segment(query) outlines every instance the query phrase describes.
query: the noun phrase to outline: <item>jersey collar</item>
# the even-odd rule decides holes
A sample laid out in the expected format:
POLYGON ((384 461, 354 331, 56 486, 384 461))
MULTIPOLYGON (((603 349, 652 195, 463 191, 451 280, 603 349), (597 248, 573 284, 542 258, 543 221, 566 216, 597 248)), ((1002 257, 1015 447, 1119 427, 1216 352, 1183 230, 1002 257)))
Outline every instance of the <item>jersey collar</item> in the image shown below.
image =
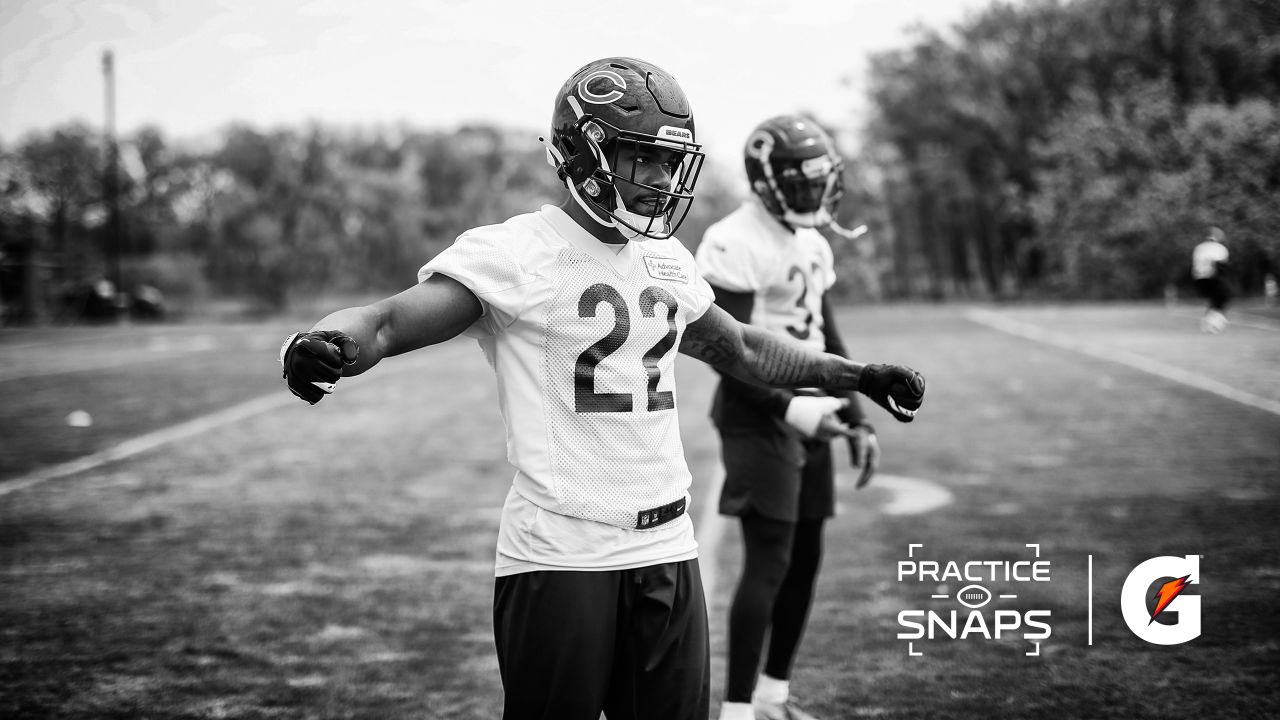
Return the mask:
POLYGON ((557 233, 572 245, 615 272, 619 276, 625 275, 635 257, 634 242, 627 242, 620 247, 601 242, 579 225, 558 206, 548 204, 542 206, 541 213, 544 219, 557 233))
POLYGON ((790 243, 798 236, 798 230, 789 229, 785 226, 765 208, 762 202, 757 198, 753 196, 742 203, 748 208, 748 212, 752 213, 760 227, 765 228, 770 238, 779 243, 790 243))

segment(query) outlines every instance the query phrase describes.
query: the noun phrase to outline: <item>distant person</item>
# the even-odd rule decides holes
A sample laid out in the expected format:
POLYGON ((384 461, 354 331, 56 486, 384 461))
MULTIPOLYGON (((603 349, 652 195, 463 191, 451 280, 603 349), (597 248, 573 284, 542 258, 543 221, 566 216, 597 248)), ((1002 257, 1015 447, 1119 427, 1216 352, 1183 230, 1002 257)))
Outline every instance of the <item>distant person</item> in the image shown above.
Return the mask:
MULTIPOLYGON (((506 719, 598 720, 602 710, 610 720, 706 720, 710 704, 708 623, 689 504, 690 477, 680 440, 674 375, 676 350, 743 381, 783 387, 820 386, 863 393, 903 422, 910 422, 923 399, 924 379, 908 368, 852 362, 741 324, 718 308, 691 255, 673 235, 689 207, 703 158, 688 100, 670 73, 639 59, 615 57, 589 63, 573 74, 556 95, 547 155, 568 192, 562 203, 466 232, 418 272, 419 284, 372 305, 341 310, 285 340, 280 356, 290 391, 316 404, 342 376, 360 374, 383 359, 466 334, 477 339, 496 378, 510 462, 517 470, 501 514, 497 543, 493 623, 506 719)), ((413 383, 436 393, 450 392, 424 376, 413 383)))
MULTIPOLYGON (((731 603, 728 627, 727 682, 719 720, 812 720, 791 698, 790 677, 807 623, 821 562, 824 523, 836 513, 832 437, 849 437, 851 458, 860 471, 856 487, 865 486, 877 468, 880 452, 875 432, 852 394, 820 384, 808 389, 759 388, 726 374, 717 390, 711 416, 720 434, 725 477, 718 510, 739 519, 743 544, 743 569, 731 603)), ((831 245, 817 229, 831 224, 843 191, 843 161, 827 133, 806 117, 786 115, 764 121, 750 135, 744 150, 745 171, 753 194, 736 210, 707 229, 697 254, 699 269, 715 292, 716 303, 736 319, 819 351, 847 356, 835 324, 829 292, 836 279, 831 245)))
POLYGON ((1215 334, 1225 329, 1228 323, 1225 312, 1230 296, 1225 277, 1229 255, 1229 251, 1225 245, 1225 234, 1219 227, 1209 227, 1206 239, 1194 247, 1192 255, 1192 272, 1193 280, 1198 292, 1207 302, 1207 307, 1201 319, 1200 331, 1215 334))

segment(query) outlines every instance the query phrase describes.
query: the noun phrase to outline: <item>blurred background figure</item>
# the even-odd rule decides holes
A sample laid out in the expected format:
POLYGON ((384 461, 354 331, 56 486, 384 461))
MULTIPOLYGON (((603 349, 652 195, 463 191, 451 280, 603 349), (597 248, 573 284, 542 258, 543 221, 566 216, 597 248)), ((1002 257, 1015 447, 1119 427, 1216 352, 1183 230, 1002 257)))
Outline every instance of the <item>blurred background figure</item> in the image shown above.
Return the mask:
POLYGON ((1225 245, 1225 234, 1219 227, 1210 227, 1204 240, 1194 248, 1192 256, 1192 275, 1197 290, 1208 303, 1200 324, 1201 331, 1216 334, 1225 329, 1228 322, 1225 315, 1225 310, 1230 298, 1229 290, 1224 278, 1230 253, 1225 245))
MULTIPOLYGON (((824 522, 835 513, 835 480, 830 439, 841 435, 849 438, 852 462, 861 470, 858 488, 868 483, 879 460, 879 441, 852 393, 828 392, 821 388, 790 390, 756 387, 723 375, 711 414, 720 434, 725 476, 719 511, 739 519, 744 547, 742 572, 730 607, 728 677, 719 720, 807 720, 813 718, 790 702, 790 677, 809 616, 821 562, 824 522)), ((715 293, 715 302, 735 318, 821 351, 849 357, 836 328, 829 292, 837 280, 832 248, 818 229, 832 225, 843 193, 843 160, 830 136, 816 122, 796 114, 767 119, 747 138, 743 162, 752 193, 739 208, 707 229, 697 254, 699 267, 715 293)))

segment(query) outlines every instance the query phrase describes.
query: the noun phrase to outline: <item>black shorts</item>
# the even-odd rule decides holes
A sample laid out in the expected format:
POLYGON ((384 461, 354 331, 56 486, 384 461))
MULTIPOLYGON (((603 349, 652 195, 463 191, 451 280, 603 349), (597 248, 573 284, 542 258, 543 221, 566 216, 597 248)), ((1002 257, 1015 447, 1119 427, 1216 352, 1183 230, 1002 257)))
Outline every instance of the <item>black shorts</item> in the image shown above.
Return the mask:
POLYGON ((835 513, 834 473, 830 441, 807 440, 784 423, 778 422, 774 426, 747 432, 728 430, 721 432, 721 452, 726 475, 720 498, 720 514, 740 516, 752 510, 766 517, 789 522, 832 517, 835 513))
POLYGON ((1195 280, 1195 285, 1201 296, 1207 300, 1210 309, 1221 311, 1225 309, 1230 297, 1226 282, 1220 277, 1199 278, 1195 280))
POLYGON ((599 720, 602 710, 610 720, 669 718, 677 720, 707 720, 710 701, 708 620, 697 559, 618 571, 536 571, 495 578, 494 633, 505 696, 503 720, 599 720))

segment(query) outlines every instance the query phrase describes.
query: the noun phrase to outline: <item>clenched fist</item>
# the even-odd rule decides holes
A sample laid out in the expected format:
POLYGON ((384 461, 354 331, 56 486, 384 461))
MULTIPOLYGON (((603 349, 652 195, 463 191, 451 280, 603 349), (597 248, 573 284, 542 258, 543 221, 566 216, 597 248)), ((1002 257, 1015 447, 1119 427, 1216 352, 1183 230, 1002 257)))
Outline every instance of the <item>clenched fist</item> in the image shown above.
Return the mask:
POLYGON ((900 422, 911 422, 922 403, 925 391, 925 381, 922 375, 907 367, 891 365, 873 364, 864 366, 859 379, 857 390, 888 411, 900 422))
POLYGON ((314 405, 326 395, 332 393, 336 382, 342 376, 343 366, 355 363, 360 347, 355 340, 337 331, 313 331, 304 333, 295 333, 287 338, 281 348, 280 357, 284 377, 291 392, 296 396, 314 405))

